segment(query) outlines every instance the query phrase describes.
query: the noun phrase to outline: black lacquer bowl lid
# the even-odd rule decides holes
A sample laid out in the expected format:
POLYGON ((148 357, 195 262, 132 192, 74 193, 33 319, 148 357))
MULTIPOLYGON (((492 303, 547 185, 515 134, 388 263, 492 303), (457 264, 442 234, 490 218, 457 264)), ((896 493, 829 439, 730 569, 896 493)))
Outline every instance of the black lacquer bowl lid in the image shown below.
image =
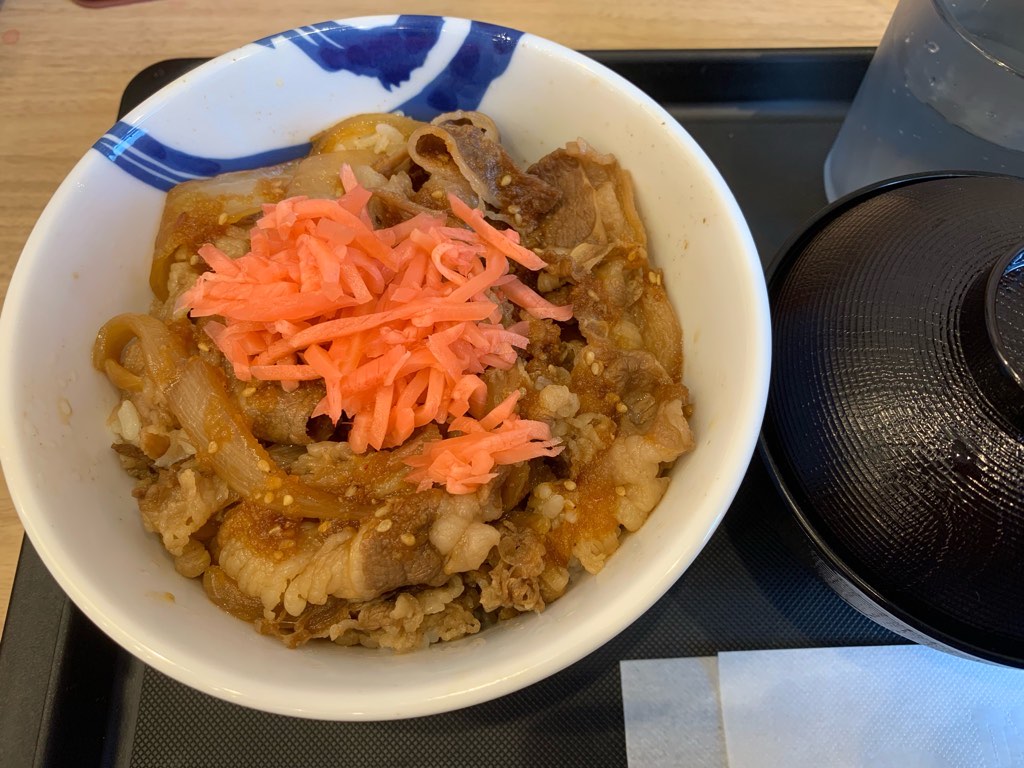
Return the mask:
POLYGON ((772 379, 761 450, 801 526, 834 573, 915 635, 980 658, 1024 667, 1024 179, 985 175, 947 174, 895 179, 837 202, 780 252, 769 285, 774 339, 772 379))

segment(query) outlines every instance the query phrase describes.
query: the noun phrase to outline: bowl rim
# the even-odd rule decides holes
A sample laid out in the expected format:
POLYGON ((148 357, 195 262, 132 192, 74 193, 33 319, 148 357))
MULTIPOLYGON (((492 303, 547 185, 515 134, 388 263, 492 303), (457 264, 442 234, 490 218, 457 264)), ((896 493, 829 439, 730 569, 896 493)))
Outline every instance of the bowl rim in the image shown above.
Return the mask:
MULTIPOLYGON (((752 377, 745 389, 749 394, 737 423, 743 425, 727 450, 731 461, 714 484, 715 492, 705 503, 718 510, 691 551, 675 555, 662 571, 649 574, 641 596, 611 622, 592 621, 589 634, 574 644, 566 643, 523 661, 512 673, 496 677, 493 673, 449 689, 443 695, 421 696, 407 692, 384 705, 345 706, 327 697, 309 696, 301 706, 289 701, 236 672, 211 666, 198 653, 170 659, 156 632, 146 630, 146 623, 107 609, 91 587, 82 588, 76 575, 84 571, 73 560, 63 561, 64 547, 52 547, 41 519, 32 512, 37 496, 26 479, 27 467, 20 454, 21 438, 0 442, 0 454, 12 500, 28 536, 44 564, 76 606, 108 636, 146 664, 182 683, 219 698, 271 713, 328 720, 370 720, 395 719, 446 712, 487 701, 531 685, 569 666, 622 632, 664 595, 700 553, 723 519, 739 487, 756 446, 767 402, 771 357, 770 312, 760 259, 746 220, 719 171, 688 132, 660 104, 623 77, 589 57, 553 41, 524 32, 517 43, 596 76, 662 121, 671 138, 699 168, 708 191, 727 218, 727 230, 737 244, 737 262, 743 265, 756 304, 751 316, 757 318, 750 343, 752 377)), ((87 176, 93 164, 106 161, 89 150, 70 171, 43 210, 24 247, 11 281, 0 319, 0 360, 11 359, 15 319, 21 312, 23 288, 46 223, 61 209, 78 181, 87 176)), ((205 62, 156 92, 121 118, 131 124, 173 101, 186 79, 206 79, 258 52, 250 50, 239 55, 251 42, 205 62)), ((394 19, 392 14, 342 18, 326 22, 369 27, 394 19)), ((19 435, 10 402, 0 409, 0 428, 10 435, 19 435)), ((267 37, 271 40, 302 33, 294 28, 267 37)), ((421 16, 425 19, 471 22, 454 16, 421 16)), ((0 373, 0 386, 11 377, 8 365, 0 373)), ((488 29, 518 31, 488 23, 488 29)))

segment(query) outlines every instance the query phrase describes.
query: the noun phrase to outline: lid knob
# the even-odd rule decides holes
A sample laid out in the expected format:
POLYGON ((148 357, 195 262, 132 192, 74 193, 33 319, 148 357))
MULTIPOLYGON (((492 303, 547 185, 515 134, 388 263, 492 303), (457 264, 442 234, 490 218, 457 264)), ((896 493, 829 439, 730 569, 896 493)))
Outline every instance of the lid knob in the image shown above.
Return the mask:
POLYGON ((985 295, 985 322, 989 340, 1003 370, 1020 388, 1024 390, 1024 248, 1018 247, 997 261, 988 276, 985 295))

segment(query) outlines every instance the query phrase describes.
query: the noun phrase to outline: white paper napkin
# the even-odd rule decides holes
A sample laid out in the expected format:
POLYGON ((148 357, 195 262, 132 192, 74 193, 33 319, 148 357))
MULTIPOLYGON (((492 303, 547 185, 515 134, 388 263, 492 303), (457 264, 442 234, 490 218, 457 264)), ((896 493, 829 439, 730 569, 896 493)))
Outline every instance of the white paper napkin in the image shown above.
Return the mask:
POLYGON ((1024 671, 964 659, 918 646, 875 647, 723 653, 719 657, 720 690, 729 768, 841 768, 848 766, 879 768, 999 768, 1024 765, 1024 671))
POLYGON ((629 661, 620 663, 627 752, 630 768, 723 768, 1024 768, 1024 671, 964 659, 918 646, 872 647, 722 653, 716 658, 629 661))
POLYGON ((628 763, 631 768, 725 768, 726 762, 718 693, 718 676, 716 659, 712 657, 621 662, 620 667, 628 763))

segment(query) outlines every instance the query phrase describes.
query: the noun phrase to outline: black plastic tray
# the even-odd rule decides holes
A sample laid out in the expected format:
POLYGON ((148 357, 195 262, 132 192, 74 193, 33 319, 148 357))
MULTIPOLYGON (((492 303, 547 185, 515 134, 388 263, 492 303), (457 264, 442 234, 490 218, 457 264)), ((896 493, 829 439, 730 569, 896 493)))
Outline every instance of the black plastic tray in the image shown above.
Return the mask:
MULTIPOLYGON (((323 723, 263 714, 213 699, 170 680, 119 649, 77 611, 46 572, 30 544, 24 544, 0 652, 0 766, 106 766, 144 768, 171 766, 469 766, 626 765, 619 671, 619 660, 705 655, 725 650, 872 644, 904 642, 846 606, 792 553, 801 549, 786 542, 795 531, 759 460, 755 458, 724 524, 682 579, 632 627, 591 655, 549 679, 502 699, 450 714, 389 723, 323 723)), ((825 156, 868 63, 870 49, 837 50, 678 52, 596 52, 589 54, 629 78, 663 104, 704 147, 731 186, 751 226, 765 265, 788 236, 825 203, 821 173, 825 156)), ((126 87, 121 114, 170 80, 202 62, 192 59, 163 62, 143 71, 126 87)))

